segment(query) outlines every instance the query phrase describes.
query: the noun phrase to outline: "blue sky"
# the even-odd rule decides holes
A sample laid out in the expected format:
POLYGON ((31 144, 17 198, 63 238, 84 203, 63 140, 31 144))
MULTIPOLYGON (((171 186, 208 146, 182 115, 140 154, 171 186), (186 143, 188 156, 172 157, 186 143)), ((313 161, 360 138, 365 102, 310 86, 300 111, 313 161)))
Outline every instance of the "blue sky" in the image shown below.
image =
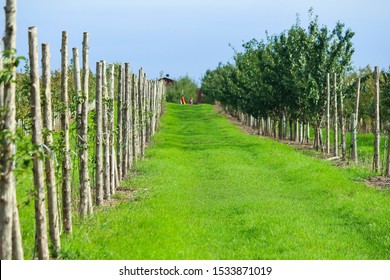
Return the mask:
MULTIPOLYGON (((386 0, 329 0, 325 1, 315 0, 202 0, 109 0, 18 0, 17 30, 17 50, 20 55, 28 56, 27 31, 29 26, 37 26, 39 43, 50 43, 52 55, 52 69, 60 69, 60 54, 61 32, 68 31, 70 50, 73 46, 81 49, 82 35, 84 31, 90 32, 90 68, 95 69, 95 62, 103 59, 109 62, 129 62, 134 73, 142 66, 150 78, 160 77, 160 71, 176 78, 187 74, 198 83, 207 69, 213 69, 221 62, 232 61, 233 51, 229 44, 240 51, 242 42, 253 38, 260 39, 265 38, 265 31, 272 35, 282 32, 295 23, 296 13, 300 14, 302 25, 307 27, 309 7, 314 7, 314 13, 318 15, 320 24, 333 28, 338 20, 342 22, 356 33, 353 40, 355 49, 353 60, 355 67, 362 67, 368 65, 378 65, 382 68, 388 68, 390 64, 390 1, 386 0)), ((0 14, 1 30, 4 30, 4 12, 0 14)))

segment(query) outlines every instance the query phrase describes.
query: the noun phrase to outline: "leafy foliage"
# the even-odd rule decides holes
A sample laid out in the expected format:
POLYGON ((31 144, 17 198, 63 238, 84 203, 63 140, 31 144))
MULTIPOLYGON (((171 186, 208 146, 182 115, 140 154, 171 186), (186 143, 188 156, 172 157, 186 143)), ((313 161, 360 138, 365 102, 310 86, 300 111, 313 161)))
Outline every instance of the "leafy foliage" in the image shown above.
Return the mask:
POLYGON ((254 116, 268 116, 279 117, 283 114, 291 118, 312 122, 317 126, 321 126, 321 120, 326 104, 326 73, 337 73, 338 78, 344 76, 351 68, 351 58, 354 51, 351 40, 354 34, 350 29, 345 29, 344 24, 338 22, 333 30, 329 30, 327 26, 319 26, 318 17, 314 17, 311 9, 309 13, 312 18, 306 30, 300 26, 299 18, 291 28, 278 35, 268 36, 265 42, 254 39, 242 45, 245 50, 241 53, 236 52, 234 57, 235 65, 228 64, 224 66, 220 65, 214 70, 207 71, 202 83, 202 90, 224 104, 234 107, 254 116))
POLYGON ((13 72, 12 74, 13 69, 17 68, 22 60, 26 59, 22 56, 17 56, 15 48, 10 50, 7 50, 3 51, 2 56, 3 69, 1 69, 0 74, 0 83, 3 84, 9 83, 15 81, 15 77, 13 77, 13 72))

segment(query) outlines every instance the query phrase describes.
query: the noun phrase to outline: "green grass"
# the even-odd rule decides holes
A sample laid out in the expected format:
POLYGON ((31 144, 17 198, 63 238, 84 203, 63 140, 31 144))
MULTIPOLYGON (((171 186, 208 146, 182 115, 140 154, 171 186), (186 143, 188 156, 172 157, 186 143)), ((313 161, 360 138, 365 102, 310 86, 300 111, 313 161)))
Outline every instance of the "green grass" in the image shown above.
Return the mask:
MULTIPOLYGON (((360 168, 363 168, 367 171, 372 171, 373 160, 374 150, 374 133, 366 134, 361 133, 357 135, 358 164, 360 168)), ((371 175, 374 176, 380 174, 384 174, 385 170, 385 157, 387 154, 387 137, 382 134, 380 141, 380 164, 381 170, 376 174, 372 173, 371 175)), ((348 162, 351 158, 352 149, 351 144, 352 133, 348 131, 346 133, 346 156, 348 162)), ((331 154, 333 154, 334 142, 334 131, 331 127, 330 134, 330 142, 331 154)), ((338 141, 339 157, 342 153, 341 141, 342 143, 340 129, 339 127, 338 137, 338 141)), ((324 143, 326 140, 326 130, 324 127, 322 130, 322 136, 324 143)), ((315 129, 311 128, 310 141, 313 142, 314 140, 314 130, 315 129)), ((324 147, 325 149, 325 142, 324 147)))
POLYGON ((386 193, 369 188, 363 184, 351 181, 360 173, 334 167, 328 162, 313 158, 275 141, 244 134, 222 117, 216 114, 210 105, 188 106, 168 104, 167 114, 163 117, 162 128, 155 138, 152 147, 147 150, 146 160, 136 165, 135 176, 125 185, 138 189, 135 197, 111 207, 103 207, 85 221, 75 220, 73 237, 63 237, 61 258, 68 259, 390 259, 390 196, 386 193))

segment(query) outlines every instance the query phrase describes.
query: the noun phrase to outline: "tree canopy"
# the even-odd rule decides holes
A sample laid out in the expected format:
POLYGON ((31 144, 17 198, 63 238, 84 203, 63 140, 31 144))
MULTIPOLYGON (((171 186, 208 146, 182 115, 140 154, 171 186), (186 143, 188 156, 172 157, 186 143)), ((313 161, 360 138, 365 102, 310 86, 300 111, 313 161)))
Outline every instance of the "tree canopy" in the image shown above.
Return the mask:
POLYGON ((225 105, 233 107, 256 117, 261 116, 268 116, 279 117, 283 114, 289 117, 306 121, 319 126, 326 104, 326 73, 336 73, 338 77, 345 76, 352 68, 351 59, 354 51, 352 41, 354 33, 339 21, 332 30, 319 24, 318 18, 310 9, 309 13, 311 18, 307 28, 303 28, 298 17, 296 23, 289 29, 277 35, 267 36, 266 40, 252 40, 243 44, 243 52, 235 52, 234 59, 234 64, 220 64, 216 69, 207 71, 202 81, 202 89, 205 94, 211 96, 225 105))

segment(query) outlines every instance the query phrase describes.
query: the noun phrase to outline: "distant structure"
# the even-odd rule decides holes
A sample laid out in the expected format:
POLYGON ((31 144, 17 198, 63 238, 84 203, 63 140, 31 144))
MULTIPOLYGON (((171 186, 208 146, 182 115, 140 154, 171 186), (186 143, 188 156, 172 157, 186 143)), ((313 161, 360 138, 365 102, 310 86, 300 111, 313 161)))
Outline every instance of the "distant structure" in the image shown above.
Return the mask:
POLYGON ((169 79, 169 74, 166 75, 166 76, 159 79, 159 81, 164 81, 165 85, 166 86, 170 86, 176 83, 176 81, 170 78, 169 79))

